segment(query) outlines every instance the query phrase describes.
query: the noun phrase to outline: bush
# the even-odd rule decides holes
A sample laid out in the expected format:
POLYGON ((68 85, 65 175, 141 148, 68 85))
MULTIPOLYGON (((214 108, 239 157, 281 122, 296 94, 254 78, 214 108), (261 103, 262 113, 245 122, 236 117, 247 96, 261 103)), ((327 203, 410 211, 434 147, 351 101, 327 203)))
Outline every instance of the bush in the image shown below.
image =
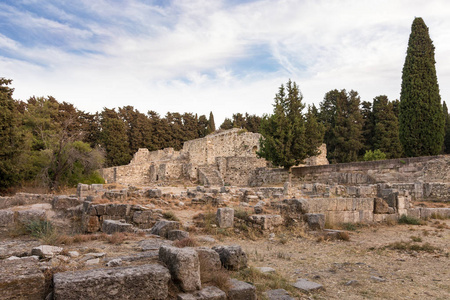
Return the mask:
POLYGON ((418 225, 424 225, 425 223, 425 222, 417 218, 411 216, 407 216, 403 214, 399 219, 398 222, 400 224, 418 225))
POLYGON ((163 213, 163 217, 168 220, 175 221, 179 221, 179 220, 178 216, 177 218, 174 212, 170 211, 163 213))
POLYGON ((386 154, 380 150, 378 149, 374 150, 375 151, 370 150, 366 151, 363 158, 364 161, 369 161, 382 160, 386 159, 386 154))

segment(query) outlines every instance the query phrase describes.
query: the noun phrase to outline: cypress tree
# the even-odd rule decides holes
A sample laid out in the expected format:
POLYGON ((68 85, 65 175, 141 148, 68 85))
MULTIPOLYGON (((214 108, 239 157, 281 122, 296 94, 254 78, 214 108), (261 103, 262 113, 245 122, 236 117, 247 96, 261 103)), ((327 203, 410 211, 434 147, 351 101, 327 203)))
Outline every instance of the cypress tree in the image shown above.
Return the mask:
POLYGON ((444 140, 444 115, 443 115, 435 66, 434 50, 434 46, 429 34, 429 30, 422 18, 415 18, 412 24, 411 33, 409 39, 407 53, 402 73, 402 81, 399 114, 399 133, 405 156, 409 157, 418 156, 435 155, 440 153, 442 149, 444 140))
POLYGON ((444 153, 449 154, 450 152, 450 115, 449 115, 447 106, 445 100, 443 103, 443 108, 445 124, 445 129, 444 148, 444 153))
POLYGON ((211 110, 209 117, 207 129, 208 134, 212 133, 216 130, 214 118, 212 111, 211 110))

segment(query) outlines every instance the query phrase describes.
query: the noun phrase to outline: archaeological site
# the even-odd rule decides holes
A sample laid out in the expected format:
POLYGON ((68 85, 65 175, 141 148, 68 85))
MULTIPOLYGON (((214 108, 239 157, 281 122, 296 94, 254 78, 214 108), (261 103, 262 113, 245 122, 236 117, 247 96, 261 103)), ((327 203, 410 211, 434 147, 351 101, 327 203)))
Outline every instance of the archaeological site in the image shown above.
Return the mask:
POLYGON ((129 164, 101 169, 105 184, 78 184, 77 190, 68 190, 66 194, 44 194, 20 193, 0 198, 0 299, 196 299, 200 300, 303 299, 450 299, 450 156, 446 155, 336 164, 329 164, 326 158, 326 146, 322 144, 320 156, 308 158, 304 164, 292 168, 291 177, 288 170, 272 167, 270 163, 257 156, 260 135, 240 129, 231 129, 186 142, 180 152, 170 148, 151 152, 140 148, 129 164))

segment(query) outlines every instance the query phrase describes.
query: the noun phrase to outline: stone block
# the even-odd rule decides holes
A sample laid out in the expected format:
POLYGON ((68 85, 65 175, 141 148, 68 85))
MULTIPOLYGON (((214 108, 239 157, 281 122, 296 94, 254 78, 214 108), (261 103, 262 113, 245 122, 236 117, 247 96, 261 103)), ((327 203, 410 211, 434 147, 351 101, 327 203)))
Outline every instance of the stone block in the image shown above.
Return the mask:
POLYGON ((169 246, 161 246, 159 250, 159 260, 163 262, 168 268, 175 283, 179 285, 184 292, 189 292, 201 289, 199 256, 193 248, 177 248, 169 246))
POLYGON ((228 228, 233 227, 234 223, 234 210, 235 209, 226 207, 226 208, 217 208, 216 219, 219 227, 222 228, 228 228))
POLYGON ((12 211, 6 210, 0 210, 0 227, 6 227, 11 226, 14 222, 14 214, 12 211))
POLYGON ((307 223, 311 231, 312 230, 323 230, 325 225, 325 215, 323 214, 315 214, 309 213, 304 215, 305 220, 307 223))
POLYGON ((150 189, 149 191, 148 189, 147 196, 150 198, 161 198, 162 196, 162 191, 159 189, 150 189))
POLYGON ((320 290, 323 290, 323 286, 320 284, 310 281, 306 279, 300 278, 293 284, 292 284, 294 287, 299 289, 304 292, 308 292, 320 290))
POLYGON ((157 264, 147 264, 138 266, 109 268, 84 271, 80 271, 57 273, 53 276, 54 292, 54 300, 94 299, 166 299, 168 295, 168 283, 170 278, 170 274, 167 268, 157 264))
POLYGON ((17 211, 16 220, 17 222, 26 223, 30 221, 42 219, 46 218, 45 210, 39 209, 29 209, 27 210, 23 210, 17 211))
POLYGON ((421 218, 421 208, 411 208, 407 210, 407 216, 411 216, 417 218, 421 218))
POLYGON ((236 300, 257 300, 256 289, 254 285, 241 281, 234 279, 230 279, 231 286, 228 292, 228 298, 231 300, 231 299, 236 300))
POLYGON ((195 296, 200 300, 227 300, 227 295, 225 292, 214 286, 208 286, 195 293, 195 296))
POLYGON ((12 260, 0 260, 0 269, 2 270, 0 273, 0 298, 5 300, 12 299, 26 299, 32 300, 45 298, 45 280, 44 275, 41 271, 37 260, 30 257, 12 260))
POLYGON ((283 223, 283 218, 279 215, 250 215, 249 218, 250 222, 258 226, 263 230, 272 230, 282 225, 283 223))
POLYGON ((133 215, 132 221, 135 223, 140 224, 148 224, 152 222, 153 212, 150 210, 146 210, 142 211, 135 211, 133 215))
POLYGON ((295 300, 295 298, 291 297, 287 291, 283 289, 277 289, 273 290, 269 290, 265 292, 265 295, 268 300, 295 300))
POLYGON ((34 255, 38 256, 41 258, 50 258, 59 254, 63 251, 63 248, 55 246, 47 245, 43 245, 36 247, 32 248, 31 254, 34 255))
POLYGON ((117 216, 123 218, 124 218, 129 214, 130 210, 130 205, 124 204, 110 204, 106 206, 106 215, 113 216, 117 216))
POLYGON ((102 224, 102 232, 109 234, 112 234, 116 232, 130 232, 132 229, 132 225, 127 223, 122 222, 118 220, 104 220, 102 224))
POLYGON ((398 215, 396 214, 374 214, 373 216, 374 222, 380 223, 383 222, 397 222, 398 220, 398 215))
POLYGON ((215 273, 221 269, 221 263, 219 254, 215 251, 209 248, 203 247, 197 247, 195 249, 197 253, 199 258, 200 270, 202 281, 209 281, 215 273))
POLYGON ((385 214, 389 213, 389 206, 387 202, 380 198, 375 198, 374 203, 374 213, 377 214, 385 214))
POLYGON ((247 256, 246 254, 239 245, 231 245, 229 246, 214 246, 212 249, 218 253, 223 267, 230 270, 239 270, 247 267, 247 256))
POLYGON ((152 234, 159 235, 159 236, 167 238, 168 236, 168 232, 172 230, 177 230, 181 228, 181 223, 176 221, 160 220, 152 227, 150 233, 152 234))
POLYGON ((186 238, 189 238, 189 232, 181 230, 172 230, 168 232, 168 239, 172 241, 178 240, 182 240, 186 238))
POLYGON ((296 213, 308 213, 309 211, 309 201, 306 199, 286 199, 282 201, 282 203, 287 205, 288 206, 290 211, 296 213))
POLYGON ((52 201, 52 209, 57 210, 66 210, 72 207, 78 206, 79 205, 83 203, 83 201, 79 200, 80 199, 76 197, 62 196, 55 196, 53 200, 52 201))

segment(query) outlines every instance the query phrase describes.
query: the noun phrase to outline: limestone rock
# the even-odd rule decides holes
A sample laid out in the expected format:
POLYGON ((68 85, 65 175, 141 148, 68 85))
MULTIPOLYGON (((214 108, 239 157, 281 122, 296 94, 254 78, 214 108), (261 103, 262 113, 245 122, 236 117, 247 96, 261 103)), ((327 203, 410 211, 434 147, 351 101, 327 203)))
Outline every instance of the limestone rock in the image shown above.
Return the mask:
POLYGON ((388 214, 389 212, 389 206, 387 203, 387 202, 380 198, 375 198, 374 205, 374 213, 377 214, 388 214))
POLYGON ((82 221, 82 226, 84 231, 87 232, 91 233, 96 232, 100 230, 100 224, 98 216, 84 215, 83 214, 82 221))
POLYGON ((116 220, 104 220, 102 226, 102 232, 109 234, 111 234, 117 232, 127 232, 131 231, 133 225, 116 220))
POLYGON ((181 225, 180 222, 175 221, 161 220, 160 220, 152 227, 150 233, 152 234, 159 235, 159 236, 167 238, 168 234, 169 231, 174 230, 180 229, 181 225))
POLYGON ((309 292, 323 289, 323 286, 320 284, 310 281, 306 279, 300 278, 293 284, 291 285, 299 289, 304 292, 309 292))
POLYGON ((139 242, 138 241, 138 246, 137 248, 142 251, 146 251, 157 250, 163 245, 168 245, 168 246, 172 245, 172 241, 162 240, 164 239, 158 238, 151 238, 149 239, 143 240, 139 242))
POLYGON ((247 256, 246 254, 239 245, 233 245, 229 246, 214 246, 212 249, 218 253, 222 264, 226 268, 232 270, 239 270, 247 267, 247 256))
POLYGON ((12 211, 6 210, 0 210, 0 227, 7 227, 12 225, 14 221, 14 214, 12 211))
POLYGON ((188 232, 181 230, 172 230, 168 232, 168 239, 172 241, 179 240, 181 240, 189 237, 189 232, 188 232))
POLYGON ((17 211, 17 216, 16 221, 23 223, 26 223, 33 220, 45 219, 46 217, 45 210, 41 209, 27 209, 29 210, 25 210, 17 211))
POLYGON ((168 282, 170 278, 169 271, 163 266, 156 264, 148 264, 139 266, 125 267, 121 267, 110 269, 98 269, 83 271, 56 273, 53 278, 54 288, 54 300, 94 299, 166 299, 168 295, 168 282))
POLYGON ((161 198, 162 196, 162 191, 159 189, 152 189, 148 190, 147 196, 150 198, 161 198))
POLYGON ((80 201, 77 197, 61 196, 55 196, 53 200, 52 201, 52 209, 57 210, 66 210, 72 207, 75 207, 83 203, 83 201, 80 201))
POLYGON ((159 250, 159 260, 166 264, 170 272, 175 283, 179 284, 183 291, 188 292, 197 290, 201 288, 199 258, 197 252, 191 248, 178 248, 167 246, 162 246, 159 250))
POLYGON ((238 300, 255 300, 257 299, 256 290, 255 286, 245 282, 234 279, 230 280, 231 285, 230 289, 228 292, 229 299, 238 300))
POLYGON ((61 253, 63 250, 63 248, 54 246, 46 245, 42 245, 37 247, 32 248, 31 254, 34 255, 38 256, 42 258, 50 258, 61 253))
POLYGON ((282 225, 283 223, 283 218, 279 215, 252 215, 248 217, 250 221, 258 226, 263 230, 272 230, 282 225))
POLYGON ((287 291, 283 289, 277 289, 273 290, 269 290, 265 292, 265 294, 268 300, 295 300, 295 298, 291 297, 287 291))
POLYGON ((205 247, 197 247, 195 249, 197 253, 199 258, 200 270, 202 281, 207 281, 211 279, 212 275, 217 271, 221 269, 221 263, 219 254, 215 251, 209 248, 205 247))
POLYGON ((216 219, 219 227, 222 228, 226 228, 233 227, 234 223, 234 210, 235 209, 226 207, 226 208, 217 208, 216 219))
POLYGON ((27 299, 31 300, 38 299, 43 299, 45 296, 45 282, 44 275, 40 270, 37 260, 33 258, 27 257, 22 259, 10 260, 0 260, 0 289, 1 299, 27 299))
POLYGON ((311 230, 323 230, 325 225, 325 215, 323 214, 318 214, 308 213, 304 215, 305 220, 311 230))

